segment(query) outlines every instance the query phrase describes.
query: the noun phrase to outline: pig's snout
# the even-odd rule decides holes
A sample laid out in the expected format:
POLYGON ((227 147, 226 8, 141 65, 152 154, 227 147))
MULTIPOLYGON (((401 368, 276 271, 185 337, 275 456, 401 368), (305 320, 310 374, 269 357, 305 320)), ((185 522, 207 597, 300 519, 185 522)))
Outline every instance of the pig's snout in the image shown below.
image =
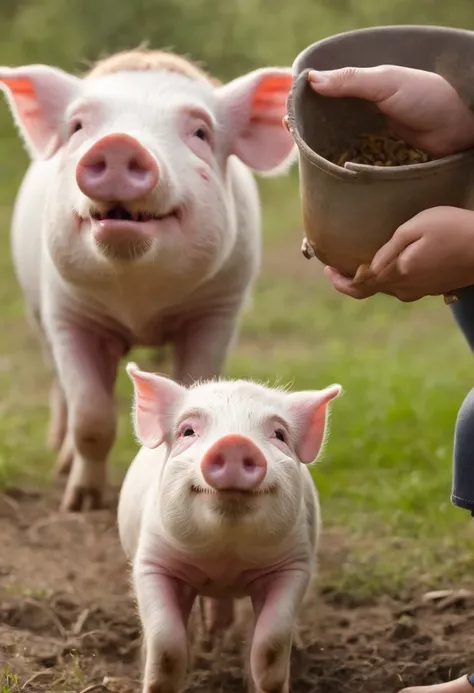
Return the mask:
POLYGON ((137 140, 125 134, 112 134, 102 138, 91 147, 81 158, 76 169, 76 178, 78 186, 85 195, 92 199, 107 202, 111 201, 130 202, 147 196, 158 183, 159 172, 156 160, 137 140))
POLYGON ((207 484, 218 491, 252 491, 262 482, 265 477, 267 465, 264 455, 252 441, 246 437, 234 434, 225 436, 217 441, 207 452, 201 461, 201 471, 207 484))

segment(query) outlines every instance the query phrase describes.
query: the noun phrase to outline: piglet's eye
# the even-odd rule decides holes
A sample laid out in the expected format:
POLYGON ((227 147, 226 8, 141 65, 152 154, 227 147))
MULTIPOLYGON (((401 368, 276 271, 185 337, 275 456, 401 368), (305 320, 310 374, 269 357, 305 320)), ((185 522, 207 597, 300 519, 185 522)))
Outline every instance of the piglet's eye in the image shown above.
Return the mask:
POLYGON ((70 131, 70 136, 71 136, 79 131, 83 128, 82 122, 77 120, 72 123, 71 122, 70 131))
POLYGON ((182 433, 183 437, 189 437, 195 435, 195 433, 192 427, 190 426, 186 426, 183 431, 182 433))
POLYGON ((200 127, 194 132, 194 136, 203 141, 207 141, 208 139, 208 134, 205 128, 204 127, 200 127))
POLYGON ((277 429, 275 432, 275 438, 284 443, 286 442, 286 438, 285 434, 281 429, 277 429))

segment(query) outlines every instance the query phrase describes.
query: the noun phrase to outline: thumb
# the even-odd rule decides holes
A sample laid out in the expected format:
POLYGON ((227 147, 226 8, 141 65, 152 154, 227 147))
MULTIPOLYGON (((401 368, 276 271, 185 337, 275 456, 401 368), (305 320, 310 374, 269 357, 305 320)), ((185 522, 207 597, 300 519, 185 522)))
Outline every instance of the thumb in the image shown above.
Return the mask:
POLYGON ((392 237, 375 255, 372 261, 370 268, 374 275, 379 275, 398 259, 400 255, 406 248, 421 238, 421 232, 419 226, 411 220, 398 228, 392 237))
POLYGON ((352 97, 364 99, 375 103, 382 102, 394 95, 401 88, 403 81, 403 71, 400 75, 400 69, 395 66, 382 66, 368 68, 346 67, 334 70, 322 71, 311 70, 308 76, 308 81, 315 92, 334 97, 352 97))

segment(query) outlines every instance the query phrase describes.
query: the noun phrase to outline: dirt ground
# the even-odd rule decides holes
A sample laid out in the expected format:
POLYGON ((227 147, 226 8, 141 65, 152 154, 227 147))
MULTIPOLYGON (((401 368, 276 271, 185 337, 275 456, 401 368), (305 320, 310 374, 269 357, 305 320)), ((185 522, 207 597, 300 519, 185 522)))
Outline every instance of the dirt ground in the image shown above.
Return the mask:
MULTIPOLYGON (((33 691, 138 693, 140 689, 140 630, 131 596, 126 562, 122 555, 115 528, 116 491, 107 509, 93 514, 59 517, 56 512, 59 497, 57 489, 47 495, 12 489, 0 496, 0 692, 33 691)), ((469 620, 474 604, 472 596, 426 602, 416 593, 404 602, 386 598, 357 603, 346 594, 332 592, 318 593, 317 582, 305 605, 297 643, 292 654, 292 689, 294 693, 394 692, 406 685, 447 680, 474 666, 474 628, 469 620)), ((192 654, 187 690, 199 692, 244 691, 242 653, 246 619, 245 606, 235 629, 212 652, 200 638, 198 613, 194 616, 192 654)), ((321 554, 321 567, 344 559, 345 549, 338 545, 337 535, 326 535, 321 554)))

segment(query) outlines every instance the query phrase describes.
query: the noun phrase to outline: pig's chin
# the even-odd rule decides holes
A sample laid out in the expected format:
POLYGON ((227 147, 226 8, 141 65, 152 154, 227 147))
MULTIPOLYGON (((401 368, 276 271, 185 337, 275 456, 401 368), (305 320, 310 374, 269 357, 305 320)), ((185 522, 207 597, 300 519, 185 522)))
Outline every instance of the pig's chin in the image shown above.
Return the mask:
POLYGON ((219 515, 223 518, 233 519, 244 516, 254 514, 260 510, 267 497, 275 493, 276 489, 270 487, 251 492, 229 489, 230 490, 217 491, 210 488, 205 488, 197 486, 192 486, 192 493, 204 503, 213 512, 219 515))
POLYGON ((92 219, 90 222, 92 235, 96 246, 101 253, 110 259, 131 262, 139 259, 149 252, 152 246, 157 233, 156 226, 159 222, 151 221, 143 222, 109 219, 100 221, 92 219))

